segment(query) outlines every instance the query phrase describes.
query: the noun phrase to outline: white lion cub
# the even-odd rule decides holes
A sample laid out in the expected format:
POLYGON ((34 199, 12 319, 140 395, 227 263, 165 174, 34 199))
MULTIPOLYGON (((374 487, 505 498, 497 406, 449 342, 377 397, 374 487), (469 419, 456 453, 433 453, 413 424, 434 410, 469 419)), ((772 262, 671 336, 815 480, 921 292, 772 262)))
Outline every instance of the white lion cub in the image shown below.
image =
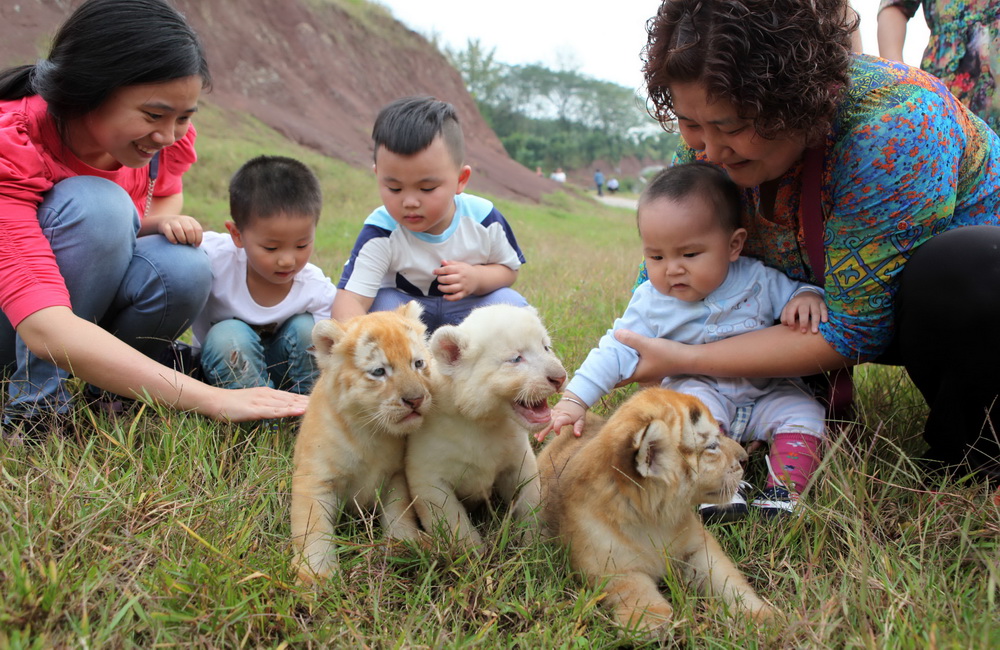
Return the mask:
MULTIPOLYGON (((516 519, 533 518, 540 499, 536 460, 528 437, 551 420, 547 399, 563 387, 567 373, 551 349, 549 337, 534 307, 494 305, 476 309, 458 326, 442 326, 432 336, 430 346, 434 359, 435 407, 422 428, 409 436, 405 472, 421 527, 430 532, 444 525, 464 548, 478 546, 483 541, 469 520, 466 507, 486 501, 494 492, 507 503, 514 503, 511 512, 516 519)), ((536 525, 529 521, 527 537, 533 538, 536 525)))

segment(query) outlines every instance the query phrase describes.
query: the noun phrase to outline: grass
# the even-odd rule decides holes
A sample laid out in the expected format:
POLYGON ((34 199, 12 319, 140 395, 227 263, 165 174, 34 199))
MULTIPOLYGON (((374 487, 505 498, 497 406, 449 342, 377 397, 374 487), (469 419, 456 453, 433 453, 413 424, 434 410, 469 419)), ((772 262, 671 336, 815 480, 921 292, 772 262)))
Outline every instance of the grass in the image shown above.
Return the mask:
MULTIPOLYGON (((548 544, 521 547, 501 519, 486 512, 481 523, 490 544, 481 557, 384 543, 377 525, 368 519, 346 520, 339 530, 343 545, 341 573, 317 591, 294 586, 289 568, 288 514, 294 430, 220 424, 195 416, 147 407, 134 418, 113 422, 78 409, 78 437, 52 437, 37 446, 0 446, 0 648, 97 647, 436 647, 610 648, 647 646, 614 626, 598 603, 602 596, 569 573, 564 552, 548 544)), ((762 595, 787 614, 783 623, 760 627, 726 616, 716 601, 697 597, 672 578, 662 588, 677 610, 667 645, 701 648, 982 648, 999 647, 1000 511, 983 489, 959 484, 924 489, 909 458, 920 451, 921 400, 898 369, 866 366, 858 369, 859 421, 839 427, 802 518, 776 525, 754 519, 713 528, 723 545, 762 595)), ((639 250, 631 213, 601 206, 570 190, 533 205, 496 201, 510 220, 529 261, 516 285, 540 309, 567 368, 575 368, 627 302, 639 250)), ((284 153, 306 160, 323 179, 326 200, 316 261, 335 278, 363 217, 378 201, 371 175, 291 145, 258 123, 208 107, 199 114, 201 160, 186 187, 188 210, 215 229, 225 220, 225 185, 240 162, 259 153, 284 153)), ((624 396, 618 393, 601 408, 613 408, 624 396)))

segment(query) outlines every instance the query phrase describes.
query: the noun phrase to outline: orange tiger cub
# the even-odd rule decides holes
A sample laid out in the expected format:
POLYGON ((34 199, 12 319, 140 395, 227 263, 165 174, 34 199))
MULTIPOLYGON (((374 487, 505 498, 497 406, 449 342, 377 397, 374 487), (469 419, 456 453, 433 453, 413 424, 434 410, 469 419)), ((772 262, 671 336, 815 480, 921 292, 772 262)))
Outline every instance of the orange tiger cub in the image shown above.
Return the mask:
POLYGON ((694 506, 700 503, 726 503, 739 484, 745 452, 740 445, 722 434, 715 419, 696 398, 660 388, 648 388, 631 397, 603 425, 594 415, 582 438, 576 438, 568 426, 539 454, 543 532, 569 547, 571 565, 595 587, 605 584, 606 597, 602 602, 611 608, 619 625, 653 632, 672 618, 672 608, 658 590, 658 582, 666 573, 665 558, 701 592, 719 597, 730 606, 747 612, 756 619, 770 618, 775 611, 760 599, 697 516, 694 506))
POLYGON ((338 565, 333 537, 335 521, 343 509, 376 508, 379 512, 383 529, 390 538, 411 539, 417 536, 418 528, 404 474, 404 454, 407 436, 420 427, 431 404, 430 356, 425 341, 426 327, 420 322, 421 307, 415 301, 390 312, 374 312, 339 323, 331 319, 317 323, 312 333, 321 374, 315 385, 295 445, 291 508, 291 530, 294 553, 293 563, 300 581, 311 582, 328 576, 338 565))

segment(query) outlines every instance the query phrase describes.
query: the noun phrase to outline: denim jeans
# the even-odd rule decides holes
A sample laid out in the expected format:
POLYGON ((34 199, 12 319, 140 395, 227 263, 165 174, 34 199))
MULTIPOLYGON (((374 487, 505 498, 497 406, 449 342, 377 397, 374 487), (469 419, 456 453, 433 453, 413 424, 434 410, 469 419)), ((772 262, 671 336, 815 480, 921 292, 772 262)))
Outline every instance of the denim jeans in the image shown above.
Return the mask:
MULTIPOLYGON (((212 276, 207 256, 195 247, 172 244, 160 234, 136 238, 140 222, 132 200, 118 184, 97 177, 77 176, 61 181, 45 194, 37 214, 40 225, 49 242, 68 290, 74 315, 97 323, 124 342, 151 357, 157 359, 202 309, 208 296, 212 276)), ((0 315, 0 360, 9 379, 5 416, 32 417, 50 412, 65 413, 70 409, 70 396, 65 383, 70 373, 31 353, 4 316, 0 315)))
POLYGON ((267 387, 283 389, 303 395, 310 392, 318 374, 318 370, 312 350, 312 331, 315 319, 308 312, 289 318, 272 334, 262 334, 245 322, 235 319, 224 320, 212 326, 202 343, 201 366, 207 382, 220 387, 231 388, 267 387))
POLYGON ((416 301, 421 304, 424 310, 421 319, 431 333, 442 325, 456 325, 462 322, 472 310, 478 307, 495 304, 507 304, 520 307, 528 306, 528 302, 516 291, 508 287, 504 287, 483 296, 470 296, 457 301, 450 301, 438 296, 413 296, 393 288, 380 288, 369 311, 390 311, 410 301, 416 301))

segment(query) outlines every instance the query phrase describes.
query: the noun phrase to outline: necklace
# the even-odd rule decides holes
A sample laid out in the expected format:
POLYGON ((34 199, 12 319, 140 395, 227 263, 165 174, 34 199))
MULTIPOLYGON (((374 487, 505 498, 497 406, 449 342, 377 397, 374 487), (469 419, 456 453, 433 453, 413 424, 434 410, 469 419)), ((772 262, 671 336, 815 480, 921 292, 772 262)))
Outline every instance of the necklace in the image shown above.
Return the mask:
POLYGON ((154 187, 158 173, 159 159, 159 151, 154 156, 149 165, 149 177, 145 205, 143 213, 143 218, 147 215, 150 209, 153 198, 154 187))

